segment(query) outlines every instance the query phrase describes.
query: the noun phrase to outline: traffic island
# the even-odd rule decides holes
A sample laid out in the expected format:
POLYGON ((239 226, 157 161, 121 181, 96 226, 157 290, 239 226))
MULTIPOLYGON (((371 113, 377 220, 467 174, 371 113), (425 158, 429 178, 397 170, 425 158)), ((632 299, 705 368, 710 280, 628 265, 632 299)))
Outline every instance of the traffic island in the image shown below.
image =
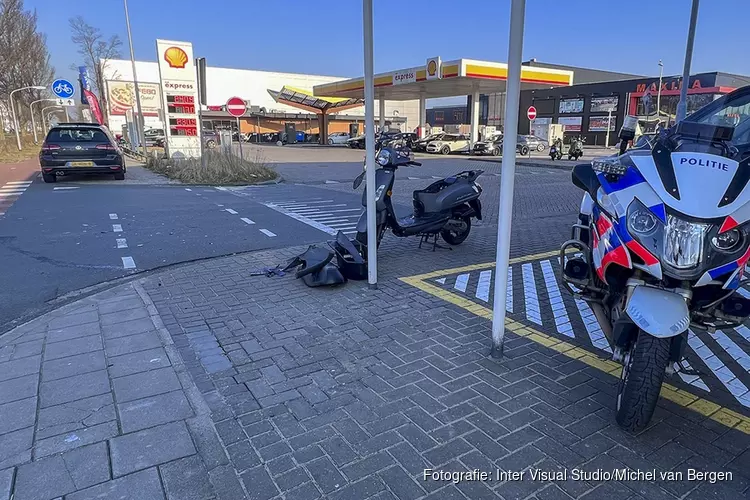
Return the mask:
POLYGON ((201 158, 193 158, 177 159, 154 156, 146 158, 146 166, 154 172, 186 184, 207 185, 244 185, 265 183, 277 179, 278 174, 267 166, 259 154, 254 160, 244 160, 228 152, 208 150, 204 152, 206 165, 202 165, 201 158))

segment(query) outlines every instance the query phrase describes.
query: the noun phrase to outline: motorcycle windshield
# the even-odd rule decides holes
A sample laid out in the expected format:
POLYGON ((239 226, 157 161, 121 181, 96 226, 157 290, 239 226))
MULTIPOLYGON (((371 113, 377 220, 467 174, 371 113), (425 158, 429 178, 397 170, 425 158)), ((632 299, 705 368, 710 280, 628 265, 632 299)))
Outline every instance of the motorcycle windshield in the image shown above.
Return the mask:
POLYGON ((750 155, 750 86, 722 97, 693 114, 658 140, 650 154, 631 154, 630 158, 648 184, 666 206, 686 215, 701 219, 716 219, 730 216, 750 203, 750 155))

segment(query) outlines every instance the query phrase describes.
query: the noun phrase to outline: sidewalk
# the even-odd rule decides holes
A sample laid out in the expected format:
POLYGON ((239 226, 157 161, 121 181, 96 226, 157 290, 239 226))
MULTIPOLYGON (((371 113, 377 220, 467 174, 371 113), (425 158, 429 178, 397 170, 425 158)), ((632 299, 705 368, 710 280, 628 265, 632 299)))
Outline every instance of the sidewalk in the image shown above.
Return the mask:
POLYGON ((299 252, 300 248, 232 256, 174 268, 76 302, 0 337, 0 500, 51 499, 127 498, 210 499, 479 499, 666 499, 745 498, 750 492, 750 438, 747 433, 663 399, 651 427, 637 436, 625 434, 613 423, 615 377, 532 340, 509 332, 503 361, 487 358, 490 321, 454 303, 427 293, 397 278, 454 266, 482 244, 453 252, 410 253, 417 242, 388 239, 381 248, 383 266, 377 291, 358 281, 337 289, 310 289, 292 277, 249 277, 251 271, 281 262, 299 252), (689 469, 732 472, 732 481, 633 481, 575 480, 570 473, 575 467, 586 471, 623 469, 685 472, 689 469), (477 470, 491 474, 491 480, 458 480, 425 478, 425 468, 444 473, 477 470), (531 479, 529 470, 568 471, 568 478, 531 479), (496 469, 526 474, 519 480, 496 480, 496 469))

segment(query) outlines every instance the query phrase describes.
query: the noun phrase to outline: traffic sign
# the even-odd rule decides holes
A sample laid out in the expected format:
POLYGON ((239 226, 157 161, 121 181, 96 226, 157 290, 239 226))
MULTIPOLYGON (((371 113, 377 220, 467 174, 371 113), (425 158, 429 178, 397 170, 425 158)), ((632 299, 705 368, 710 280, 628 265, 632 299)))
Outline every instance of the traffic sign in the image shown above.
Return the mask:
POLYGON ((246 111, 247 106, 244 100, 238 97, 232 97, 227 100, 226 105, 226 109, 229 114, 235 117, 239 117, 244 115, 246 111))
POLYGON ((528 119, 532 121, 536 118, 537 114, 537 110, 534 106, 530 106, 527 110, 527 115, 528 119))
POLYGON ((64 79, 58 79, 53 82, 51 89, 53 93, 59 98, 65 99, 73 97, 75 91, 75 87, 68 81, 64 79))
POLYGON ((75 106, 75 100, 72 98, 67 98, 65 99, 61 98, 57 98, 56 101, 57 106, 75 106))

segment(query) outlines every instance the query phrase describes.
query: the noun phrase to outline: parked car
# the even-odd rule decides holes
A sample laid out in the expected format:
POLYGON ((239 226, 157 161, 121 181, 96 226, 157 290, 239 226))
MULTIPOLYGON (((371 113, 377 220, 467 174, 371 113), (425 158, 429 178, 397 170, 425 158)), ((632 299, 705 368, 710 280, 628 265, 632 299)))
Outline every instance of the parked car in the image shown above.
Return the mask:
POLYGON ((42 145, 39 155, 40 165, 44 182, 49 183, 56 183, 57 177, 75 173, 83 173, 88 174, 101 173, 114 174, 115 180, 125 180, 126 167, 123 153, 116 141, 107 128, 87 123, 66 123, 54 126, 49 131, 42 145))
POLYGON ((219 145, 221 141, 220 142, 220 137, 218 132, 213 130, 209 130, 203 129, 202 132, 203 145, 209 149, 213 149, 219 145))
POLYGON ((156 145, 156 142, 160 139, 164 139, 165 133, 163 129, 156 128, 152 128, 144 131, 144 138, 147 146, 156 145))
POLYGON ((481 155, 490 154, 494 156, 500 156, 502 151, 502 142, 503 138, 502 134, 497 134, 490 137, 486 140, 475 143, 472 150, 472 154, 481 155))
POLYGON ((427 153, 440 153, 446 155, 455 152, 464 152, 469 151, 470 145, 469 138, 464 135, 445 134, 440 140, 435 140, 428 143, 426 149, 427 153))
POLYGON ((346 144, 350 138, 350 134, 345 132, 335 132, 328 135, 328 139, 327 141, 328 145, 346 144))
POLYGON ((427 144, 432 141, 442 140, 441 139, 446 134, 442 133, 438 133, 436 134, 432 134, 422 139, 416 140, 413 145, 413 151, 420 152, 426 151, 427 144))
POLYGON ((518 138, 523 137, 525 143, 530 150, 543 151, 549 146, 548 141, 544 139, 537 136, 531 135, 525 135, 518 138))
MULTIPOLYGON (((365 135, 363 134, 347 140, 345 143, 354 149, 365 149, 365 135)), ((389 141, 387 140, 395 139, 397 135, 402 133, 398 131, 387 131, 389 132, 377 133, 375 134, 375 138, 376 142, 381 141, 389 141)))

